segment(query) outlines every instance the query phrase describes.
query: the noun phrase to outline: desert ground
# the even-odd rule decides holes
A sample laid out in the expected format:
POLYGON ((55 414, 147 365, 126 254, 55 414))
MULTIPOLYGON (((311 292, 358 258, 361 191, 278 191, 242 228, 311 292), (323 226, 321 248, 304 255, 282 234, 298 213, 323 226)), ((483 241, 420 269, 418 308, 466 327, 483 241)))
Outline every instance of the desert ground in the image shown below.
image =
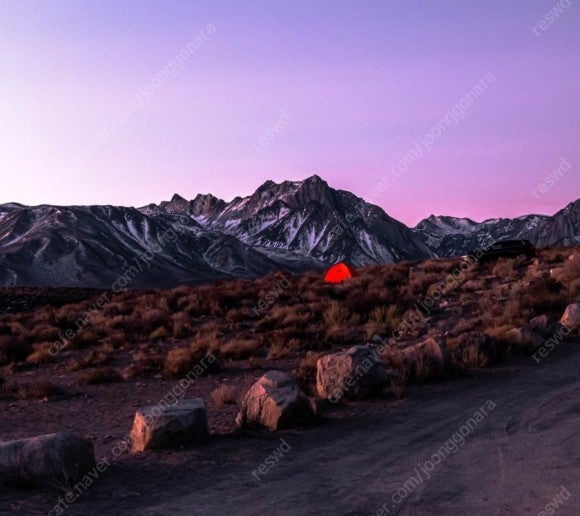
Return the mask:
POLYGON ((168 291, 105 293, 106 303, 68 340, 53 353, 54 340, 104 295, 94 291, 37 292, 29 305, 21 305, 31 292, 3 291, 0 297, 6 313, 0 317, 0 414, 0 439, 7 440, 65 431, 87 438, 94 444, 97 460, 107 460, 107 468, 85 492, 65 507, 63 486, 44 487, 0 485, 0 514, 46 514, 60 506, 68 514, 538 514, 578 514, 580 447, 577 439, 580 347, 578 336, 559 341, 552 351, 538 356, 540 336, 512 331, 540 315, 558 319, 567 304, 578 300, 578 248, 543 251, 538 261, 506 260, 465 271, 453 282, 446 282, 462 264, 458 259, 366 268, 348 283, 328 286, 315 274, 281 280, 277 277, 168 291), (405 383, 390 385, 373 398, 331 404, 318 420, 277 432, 252 428, 237 428, 234 422, 241 396, 266 370, 281 370, 295 375, 306 396, 316 397, 316 362, 323 355, 368 342, 383 349, 382 358, 390 367, 406 368, 405 383), (211 437, 206 444, 134 454, 115 454, 116 445, 128 436, 137 407, 158 403, 193 364, 210 352, 218 358, 219 367, 195 379, 183 396, 205 400, 211 437), (453 365, 444 375, 423 362, 409 365, 397 359, 401 352, 428 338, 445 340, 453 365), (411 315, 437 297, 437 304, 417 319, 411 315))
MULTIPOLYGON (((570 496, 556 513, 563 515, 579 514, 580 448, 578 440, 580 380, 580 341, 576 339, 559 347, 540 364, 523 357, 513 363, 475 374, 472 378, 410 387, 404 400, 373 400, 358 402, 332 412, 323 424, 298 431, 214 437, 208 446, 170 452, 151 452, 121 459, 67 514, 75 515, 100 514, 248 514, 480 514, 484 515, 539 514, 565 487, 570 496), (491 401, 497 406, 456 451, 450 454, 400 500, 395 495, 416 474, 480 407, 491 401), (252 474, 280 444, 282 438, 291 448, 267 474, 258 479, 252 474), (390 512, 377 512, 385 505, 390 512)), ((0 497, 2 514, 46 514, 57 498, 46 493, 3 491, 0 497)), ((111 410, 111 406, 88 406, 84 413, 111 410)), ((44 421, 35 422, 36 432, 47 431, 44 421)), ((119 430, 130 424, 129 418, 119 420, 119 430)), ((19 422, 11 413, 10 421, 19 422)))

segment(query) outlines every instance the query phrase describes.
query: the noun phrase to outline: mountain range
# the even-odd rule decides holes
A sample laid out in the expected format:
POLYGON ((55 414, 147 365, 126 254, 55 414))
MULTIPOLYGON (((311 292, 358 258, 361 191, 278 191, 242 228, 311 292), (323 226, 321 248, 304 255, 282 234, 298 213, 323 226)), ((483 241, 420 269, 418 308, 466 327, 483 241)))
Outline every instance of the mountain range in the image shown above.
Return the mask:
POLYGON ((346 191, 334 189, 316 175, 301 181, 265 182, 252 195, 227 202, 209 194, 199 194, 192 201, 175 194, 171 200, 138 208, 105 206, 25 206, 14 203, 0 205, 0 286, 66 286, 110 288, 114 285, 134 287, 166 287, 181 284, 195 284, 236 277, 255 277, 282 270, 297 273, 309 270, 321 270, 338 261, 346 261, 354 266, 460 255, 503 238, 528 239, 538 246, 580 244, 580 198, 552 216, 531 215, 510 219, 492 219, 479 223, 469 219, 432 215, 412 229, 389 216, 384 210, 346 191))

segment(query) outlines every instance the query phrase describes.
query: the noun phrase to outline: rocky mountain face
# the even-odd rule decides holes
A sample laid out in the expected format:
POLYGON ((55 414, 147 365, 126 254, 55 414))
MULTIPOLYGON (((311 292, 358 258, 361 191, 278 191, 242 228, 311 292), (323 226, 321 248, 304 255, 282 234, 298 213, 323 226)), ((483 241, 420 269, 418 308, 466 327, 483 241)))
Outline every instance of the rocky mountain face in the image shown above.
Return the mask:
POLYGON ((502 238, 528 238, 538 245, 571 245, 580 242, 580 200, 551 217, 534 215, 512 219, 489 220, 482 223, 450 217, 430 217, 411 229, 389 216, 380 208, 368 203, 349 192, 334 189, 316 175, 303 181, 275 183, 269 180, 248 197, 237 197, 228 203, 211 195, 197 195, 192 201, 176 195, 169 201, 138 208, 103 206, 41 206, 31 207, 15 204, 0 205, 0 286, 70 286, 108 288, 139 287, 165 287, 183 284, 194 284, 236 277, 255 277, 282 270, 297 273, 309 270, 321 270, 334 263, 344 260, 355 266, 462 254, 502 238))
POLYGON ((328 184, 317 176, 313 176, 300 182, 286 181, 280 184, 269 181, 260 186, 250 197, 237 197, 228 204, 211 196, 198 196, 193 201, 185 202, 179 197, 175 197, 168 203, 163 203, 158 207, 166 213, 187 215, 208 231, 231 235, 250 247, 276 260, 299 260, 303 257, 328 265, 344 259, 356 266, 374 263, 389 263, 406 259, 426 258, 433 255, 427 246, 405 225, 388 216, 381 208, 367 203, 349 192, 331 189, 328 184))
POLYGON ((523 216, 512 219, 491 219, 478 223, 469 219, 444 216, 431 216, 419 223, 413 230, 429 247, 438 256, 454 256, 466 254, 476 249, 482 249, 499 240, 506 239, 525 239, 529 240, 538 247, 545 247, 550 245, 567 246, 580 244, 580 198, 552 216, 538 215, 531 215, 523 216))
POLYGON ((0 286, 75 286, 109 288, 132 287, 162 287, 181 284, 193 284, 235 277, 254 277, 281 270, 296 272, 323 268, 337 261, 346 260, 356 265, 430 257, 433 253, 409 228, 388 216, 384 211, 347 192, 334 190, 316 175, 302 182, 265 183, 251 196, 226 202, 211 195, 200 195, 190 201, 176 195, 169 201, 139 209, 107 206, 44 206, 30 207, 14 204, 0 205, 0 286))

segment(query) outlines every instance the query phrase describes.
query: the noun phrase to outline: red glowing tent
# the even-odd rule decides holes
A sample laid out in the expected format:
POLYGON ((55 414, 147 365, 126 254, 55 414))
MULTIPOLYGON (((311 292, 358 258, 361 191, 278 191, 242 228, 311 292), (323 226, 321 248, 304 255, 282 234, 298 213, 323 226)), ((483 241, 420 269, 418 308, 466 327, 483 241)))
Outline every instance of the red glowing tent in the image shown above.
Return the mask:
POLYGON ((324 277, 324 281, 330 283, 340 283, 344 280, 349 279, 358 275, 355 269, 351 267, 343 262, 340 262, 329 269, 324 277))

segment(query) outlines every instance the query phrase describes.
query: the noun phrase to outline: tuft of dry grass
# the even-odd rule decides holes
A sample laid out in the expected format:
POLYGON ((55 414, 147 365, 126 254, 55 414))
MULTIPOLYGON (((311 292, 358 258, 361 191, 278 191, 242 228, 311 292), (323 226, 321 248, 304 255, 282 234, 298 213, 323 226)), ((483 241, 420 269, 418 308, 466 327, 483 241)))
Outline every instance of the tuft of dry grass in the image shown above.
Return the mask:
POLYGON ((492 273, 495 276, 499 278, 503 281, 507 281, 515 279, 517 276, 517 267, 516 260, 512 258, 500 258, 493 264, 492 273))
POLYGON ((410 376, 411 372, 409 366, 404 366, 398 369, 398 375, 389 375, 389 388, 391 392, 395 395, 397 399, 401 399, 406 391, 408 380, 410 376))
POLYGON ((52 344, 49 342, 45 342, 47 343, 35 344, 33 347, 34 351, 26 358, 26 362, 30 364, 37 365, 48 363, 52 361, 54 357, 51 351, 52 344))
POLYGON ((429 358, 422 354, 420 354, 414 362, 413 365, 413 371, 416 379, 420 382, 426 381, 438 375, 438 369, 429 358))
POLYGON ((219 352, 220 356, 226 359, 241 360, 260 354, 261 350, 260 340, 254 339, 232 339, 221 345, 219 352))
POLYGON ((92 350, 87 355, 72 360, 68 363, 67 368, 71 371, 77 371, 83 369, 99 367, 107 365, 111 362, 112 359, 111 354, 102 351, 92 350))
POLYGON ((479 347, 475 346, 468 346, 462 349, 460 361, 467 367, 476 369, 488 367, 489 363, 489 358, 485 353, 481 351, 479 347))
POLYGON ((11 335, 7 335, 5 336, 0 336, 0 366, 2 365, 24 361, 32 351, 32 345, 24 340, 23 338, 11 335))
POLYGON ((218 387, 211 392, 211 397, 215 405, 220 407, 226 405, 235 404, 238 402, 240 395, 239 390, 235 386, 228 384, 223 384, 218 387))
POLYGON ((152 341, 156 341, 166 339, 168 339, 171 335, 170 331, 166 328, 166 327, 162 326, 157 328, 150 333, 149 337, 152 341))
POLYGON ((192 370, 199 361, 200 355, 188 348, 174 348, 167 353, 163 368, 163 375, 166 377, 171 377, 176 378, 185 376, 188 372, 192 370))
POLYGON ((453 342, 453 354, 457 361, 467 367, 474 368, 484 368, 500 362, 505 359, 507 348, 493 337, 485 333, 477 332, 471 332, 463 334, 453 341, 448 339, 448 346, 453 342))
POLYGON ((298 362, 298 365, 294 372, 294 375, 301 390, 310 395, 316 395, 316 385, 317 365, 318 361, 323 355, 323 353, 319 352, 308 351, 304 357, 298 362))
POLYGON ((92 385, 112 383, 121 381, 124 379, 119 372, 112 367, 103 367, 97 368, 88 369, 79 374, 78 379, 79 385, 92 385))
POLYGON ((0 399, 10 399, 27 400, 48 399, 63 395, 65 392, 62 387, 47 380, 42 379, 31 383, 18 384, 5 382, 0 382, 0 399))

